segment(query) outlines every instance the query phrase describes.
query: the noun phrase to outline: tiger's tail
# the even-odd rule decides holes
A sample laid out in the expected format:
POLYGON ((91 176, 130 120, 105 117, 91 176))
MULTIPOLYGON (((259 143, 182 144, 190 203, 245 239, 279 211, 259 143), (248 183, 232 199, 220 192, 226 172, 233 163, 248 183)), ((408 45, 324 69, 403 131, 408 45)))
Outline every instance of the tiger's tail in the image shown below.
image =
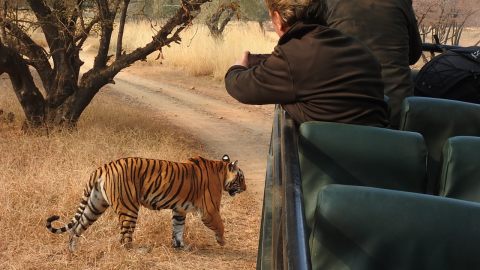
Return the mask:
POLYGON ((82 215, 87 203, 87 201, 86 201, 82 198, 81 204, 78 208, 77 212, 74 217, 68 224, 63 227, 57 229, 52 226, 51 223, 59 219, 60 217, 56 215, 49 217, 46 221, 46 227, 50 232, 55 233, 63 233, 71 229, 77 224, 79 220, 82 215))
POLYGON ((71 229, 77 225, 87 206, 89 198, 91 194, 92 188, 93 187, 92 182, 93 174, 92 177, 89 182, 90 183, 86 185, 84 189, 84 194, 81 200, 81 202, 74 217, 73 218, 68 224, 63 227, 57 229, 52 226, 51 223, 59 219, 59 216, 55 215, 50 217, 46 220, 46 228, 51 232, 56 234, 63 233, 71 229))

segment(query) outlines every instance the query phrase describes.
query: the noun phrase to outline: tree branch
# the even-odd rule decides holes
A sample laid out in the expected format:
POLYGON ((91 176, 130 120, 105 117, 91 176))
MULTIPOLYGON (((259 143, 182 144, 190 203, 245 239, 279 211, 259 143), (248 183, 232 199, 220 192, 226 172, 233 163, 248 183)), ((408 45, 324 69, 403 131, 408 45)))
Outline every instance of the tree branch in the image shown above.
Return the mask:
POLYGON ((44 99, 41 93, 34 83, 33 78, 28 67, 28 66, 20 54, 16 53, 14 50, 4 46, 0 42, 0 74, 5 73, 9 74, 10 79, 12 83, 14 91, 20 103, 23 108, 28 121, 34 126, 42 125, 44 112, 44 99))
POLYGON ((55 23, 54 18, 50 9, 45 3, 44 1, 32 0, 27 0, 39 23, 40 24, 46 39, 52 52, 52 50, 56 49, 51 46, 58 37, 57 27, 55 23))
POLYGON ((81 32, 74 38, 74 42, 79 42, 79 40, 82 45, 84 42, 88 37, 93 27, 96 24, 100 21, 100 17, 94 17, 86 27, 85 26, 83 20, 83 16, 80 17, 81 23, 81 32))
POLYGON ((130 0, 124 0, 124 5, 122 9, 120 20, 119 28, 118 33, 117 43, 116 56, 114 57, 119 58, 122 52, 124 28, 125 26, 127 11, 130 0))
POLYGON ((3 23, 2 18, 0 18, 0 24, 4 24, 5 29, 7 29, 11 35, 25 45, 23 52, 28 58, 27 62, 38 70, 43 83, 48 87, 51 76, 53 76, 53 70, 48 59, 49 55, 48 54, 43 47, 39 46, 30 36, 15 24, 9 23, 3 23))
POLYGON ((114 7, 111 12, 108 5, 108 0, 97 0, 101 25, 101 34, 97 56, 95 58, 94 63, 93 70, 99 70, 105 68, 109 59, 108 54, 113 28, 114 21, 118 8, 120 4, 120 0, 116 0, 114 7))
POLYGON ((83 19, 81 6, 83 2, 83 0, 77 0, 77 3, 75 4, 75 8, 69 20, 68 24, 68 28, 70 32, 74 35, 76 28, 76 24, 79 17, 82 17, 83 19))

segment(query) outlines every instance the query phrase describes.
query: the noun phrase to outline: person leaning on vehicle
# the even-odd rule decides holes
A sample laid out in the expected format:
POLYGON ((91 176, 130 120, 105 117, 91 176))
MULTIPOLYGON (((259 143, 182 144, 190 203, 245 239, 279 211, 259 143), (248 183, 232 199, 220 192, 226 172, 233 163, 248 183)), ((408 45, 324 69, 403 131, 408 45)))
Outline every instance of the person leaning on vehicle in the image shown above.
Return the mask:
POLYGON ((326 26, 327 5, 325 0, 266 0, 273 26, 280 38, 271 56, 252 68, 248 68, 248 52, 244 52, 242 56, 227 72, 225 78, 226 89, 230 95, 242 103, 251 104, 280 104, 290 114, 297 124, 309 121, 323 121, 382 127, 388 127, 387 105, 384 99, 380 65, 368 47, 358 40, 339 31, 326 26))
POLYGON ((422 42, 417 25, 417 21, 412 6, 412 0, 327 0, 329 7, 327 22, 328 26, 339 30, 346 34, 353 36, 365 43, 373 52, 382 66, 382 74, 385 87, 384 94, 390 98, 391 112, 390 125, 391 129, 398 129, 402 104, 405 97, 413 96, 413 84, 409 65, 415 64, 420 58, 422 51, 422 42))

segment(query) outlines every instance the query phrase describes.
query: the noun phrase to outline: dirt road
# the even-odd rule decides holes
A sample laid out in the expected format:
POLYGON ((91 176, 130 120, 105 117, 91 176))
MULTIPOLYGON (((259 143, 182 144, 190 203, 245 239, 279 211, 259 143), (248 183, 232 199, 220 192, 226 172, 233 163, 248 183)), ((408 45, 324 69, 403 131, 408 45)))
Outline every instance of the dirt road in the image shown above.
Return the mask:
POLYGON ((224 154, 228 154, 232 160, 238 160, 247 180, 247 191, 252 192, 260 201, 263 195, 265 173, 272 121, 273 105, 255 106, 241 104, 229 96, 222 83, 213 81, 207 78, 196 78, 188 76, 178 71, 173 71, 161 66, 153 67, 136 66, 128 68, 120 73, 115 78, 115 84, 109 84, 106 88, 124 95, 125 100, 135 101, 146 106, 165 117, 172 124, 195 136, 214 153, 214 158, 220 159, 224 154))

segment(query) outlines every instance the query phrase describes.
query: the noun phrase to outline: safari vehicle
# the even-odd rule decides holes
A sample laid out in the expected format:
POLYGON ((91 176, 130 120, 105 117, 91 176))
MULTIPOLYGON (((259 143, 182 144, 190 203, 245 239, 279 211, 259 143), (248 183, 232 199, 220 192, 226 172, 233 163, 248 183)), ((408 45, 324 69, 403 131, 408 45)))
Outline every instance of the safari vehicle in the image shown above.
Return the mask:
MULTIPOLYGON (((304 123, 297 130, 291 117, 277 104, 275 111, 267 167, 263 208, 257 262, 257 269, 360 269, 364 270, 385 269, 480 269, 480 137, 480 105, 452 100, 422 97, 412 97, 404 100, 400 130, 393 130, 335 123, 317 122, 304 123)), ((439 51, 453 47, 424 44, 424 50, 439 51)))

